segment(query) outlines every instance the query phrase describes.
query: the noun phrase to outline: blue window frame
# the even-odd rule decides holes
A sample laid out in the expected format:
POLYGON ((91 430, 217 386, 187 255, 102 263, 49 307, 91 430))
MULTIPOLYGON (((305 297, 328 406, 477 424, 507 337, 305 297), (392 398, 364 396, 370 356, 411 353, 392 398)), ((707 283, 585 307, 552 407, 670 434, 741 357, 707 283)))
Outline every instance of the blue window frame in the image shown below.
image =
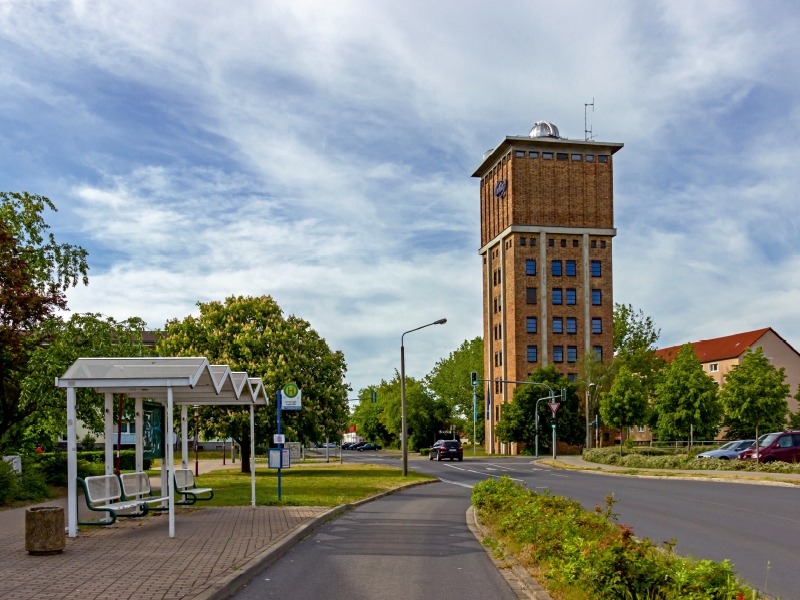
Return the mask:
POLYGON ((572 363, 577 362, 577 346, 567 346, 567 362, 572 363))
POLYGON ((575 373, 569 373, 567 376, 569 381, 573 383, 577 380, 577 374, 575 373))
POLYGON ((566 276, 576 276, 576 261, 572 260, 567 260, 566 263, 566 276))
POLYGON ((538 347, 534 345, 528 345, 527 348, 527 362, 538 362, 538 347))
POLYGON ((603 355, 603 350, 602 346, 593 346, 593 351, 596 355, 597 359, 602 361, 603 355))
POLYGON ((575 305, 576 303, 576 290, 571 288, 566 290, 566 304, 569 305, 575 305))
POLYGON ((566 333, 571 334, 577 334, 577 318, 573 317, 568 317, 566 320, 566 333))
POLYGON ((526 321, 527 329, 527 333, 537 333, 538 327, 537 317, 527 317, 526 321))
POLYGON ((597 260, 598 261, 591 261, 591 276, 594 277, 601 277, 601 261, 597 260))
POLYGON ((552 276, 562 276, 562 260, 553 260, 551 264, 551 272, 552 276))
POLYGON ((553 333, 563 333, 563 318, 559 317, 554 317, 552 323, 552 327, 553 333))
POLYGON ((598 306, 602 304, 602 295, 601 290, 597 289, 593 289, 592 292, 592 305, 598 306))
POLYGON ((591 322, 592 328, 592 334, 602 334, 602 318, 594 317, 591 322))
POLYGON ((563 363, 563 346, 559 345, 553 347, 553 361, 557 363, 563 363))
POLYGON ((525 261, 526 267, 526 275, 536 276, 536 261, 534 260, 527 260, 525 261))
POLYGON ((563 290, 559 288, 554 288, 552 291, 552 303, 555 305, 559 305, 563 304, 563 290))

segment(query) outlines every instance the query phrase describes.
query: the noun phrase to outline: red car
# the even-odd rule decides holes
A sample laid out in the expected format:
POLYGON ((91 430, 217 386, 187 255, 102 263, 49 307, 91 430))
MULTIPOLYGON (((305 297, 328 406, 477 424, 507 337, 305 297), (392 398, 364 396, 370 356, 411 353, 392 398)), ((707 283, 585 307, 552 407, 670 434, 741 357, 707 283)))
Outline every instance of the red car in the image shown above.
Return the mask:
MULTIPOLYGON (((759 462, 764 463, 768 463, 779 461, 791 463, 794 462, 800 462, 800 431, 791 431, 787 432, 777 432, 768 434, 760 437, 759 442, 758 454, 759 462)), ((739 454, 738 460, 756 460, 756 448, 753 447, 739 454)))

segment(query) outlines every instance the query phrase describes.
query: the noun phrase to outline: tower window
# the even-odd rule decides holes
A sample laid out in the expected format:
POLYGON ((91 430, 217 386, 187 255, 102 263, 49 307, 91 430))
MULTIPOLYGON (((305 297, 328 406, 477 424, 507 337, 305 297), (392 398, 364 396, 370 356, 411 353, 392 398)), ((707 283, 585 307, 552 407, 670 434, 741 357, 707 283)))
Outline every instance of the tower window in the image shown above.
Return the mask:
POLYGON ((571 156, 571 160, 579 162, 582 161, 582 155, 580 154, 572 154, 571 156))
POLYGON ((551 237, 548 241, 550 247, 553 247, 554 245, 554 239, 552 238, 551 237))
POLYGON ((532 237, 530 239, 530 246, 535 246, 536 244, 536 238, 532 237))
POLYGON ((563 333, 563 318, 559 317, 554 317, 552 323, 552 327, 553 333, 559 334, 563 333))
POLYGON ((566 304, 569 305, 575 305, 576 303, 576 295, 577 297, 576 290, 573 288, 568 288, 566 291, 566 304))
POLYGON ((562 261, 558 260, 553 260, 551 264, 551 272, 552 276, 562 276, 562 261))
POLYGON ((552 303, 555 305, 561 305, 563 302, 563 290, 559 288, 554 288, 552 291, 552 303))
POLYGON ((530 362, 534 362, 534 363, 538 361, 538 350, 537 346, 533 345, 534 346, 527 346, 527 361, 530 362))
POLYGON ((557 160, 562 161, 566 161, 568 158, 568 154, 566 153, 557 153, 557 157, 556 155, 557 160))
POLYGON ((606 246, 606 242, 605 240, 601 240, 600 245, 601 248, 605 248, 606 246))
POLYGON ((532 158, 538 158, 539 156, 539 152, 535 152, 531 151, 533 152, 529 152, 529 157, 532 158))
POLYGON ((594 162, 595 157, 593 156, 595 155, 587 155, 589 154, 585 155, 585 161, 588 162, 594 162))
POLYGON ((521 158, 525 157, 525 151, 515 151, 515 156, 519 158, 521 158))
POLYGON ((527 260, 525 261, 526 275, 532 276, 536 276, 536 260, 527 260))
POLYGON ((603 357, 603 350, 602 346, 593 346, 593 350, 594 354, 596 354, 598 360, 602 361, 603 357))
POLYGON ((598 157, 598 161, 601 163, 607 163, 609 158, 609 156, 607 155, 599 155, 598 157))
POLYGON ((542 152, 542 158, 548 160, 552 160, 553 158, 553 153, 544 152, 543 154, 542 152))
POLYGON ((538 322, 537 317, 527 317, 526 322, 526 332, 534 334, 537 333, 538 327, 538 322))
POLYGON ((521 246, 525 246, 526 244, 526 238, 524 237, 520 237, 520 244, 521 246))
POLYGON ((577 374, 575 373, 569 373, 567 374, 568 380, 572 383, 574 383, 575 382, 577 378, 577 374))
POLYGON ((591 273, 592 277, 601 277, 601 261, 591 261, 591 273))
POLYGON ((526 303, 534 305, 537 304, 537 288, 533 287, 527 287, 526 290, 526 303))
POLYGON ((566 245, 567 240, 565 239, 561 239, 561 247, 566 247, 567 243, 566 245))
POLYGON ((592 334, 602 334, 602 318, 593 317, 591 323, 592 327, 592 334))
POLYGON ((575 363, 577 360, 577 347, 575 346, 568 346, 567 349, 567 362, 571 363, 575 363))
POLYGON ((573 317, 567 317, 566 322, 566 334, 577 334, 577 318, 573 317))
POLYGON ((597 246, 597 242, 596 240, 592 240, 591 242, 591 246, 592 248, 596 248, 597 246))
POLYGON ((567 260, 566 263, 566 276, 576 276, 576 261, 572 260, 567 260))
POLYGON ((563 363, 563 346, 553 346, 553 361, 557 363, 563 363))
POLYGON ((602 294, 601 290, 597 289, 593 289, 592 292, 592 305, 599 306, 602 304, 602 294))
POLYGON ((572 245, 577 248, 579 246, 579 242, 576 238, 574 241, 573 239, 573 243, 572 245))

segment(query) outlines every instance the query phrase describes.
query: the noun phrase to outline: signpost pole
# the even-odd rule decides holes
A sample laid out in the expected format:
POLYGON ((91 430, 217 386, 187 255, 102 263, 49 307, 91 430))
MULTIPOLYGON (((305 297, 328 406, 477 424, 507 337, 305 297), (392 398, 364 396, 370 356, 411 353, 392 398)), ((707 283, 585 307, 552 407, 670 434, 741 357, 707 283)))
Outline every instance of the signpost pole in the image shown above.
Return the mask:
POLYGON ((476 439, 477 416, 476 391, 476 385, 473 385, 473 441, 473 454, 474 458, 476 455, 477 437, 476 439))
MULTIPOLYGON (((277 395, 277 432, 279 436, 281 433, 281 414, 282 394, 281 390, 278 390, 277 395)), ((278 471, 278 500, 281 501, 281 470, 283 454, 282 452, 283 444, 278 443, 279 455, 280 457, 278 471)))

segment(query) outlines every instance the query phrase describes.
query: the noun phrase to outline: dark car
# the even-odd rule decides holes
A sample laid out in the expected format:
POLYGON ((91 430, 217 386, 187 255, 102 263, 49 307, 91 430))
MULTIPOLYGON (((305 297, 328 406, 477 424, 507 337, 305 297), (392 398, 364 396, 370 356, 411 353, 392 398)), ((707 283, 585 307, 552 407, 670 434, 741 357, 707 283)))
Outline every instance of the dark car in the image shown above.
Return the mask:
POLYGON ((351 445, 348 449, 351 450, 357 450, 361 447, 367 444, 368 443, 363 441, 361 442, 357 442, 351 445))
POLYGON ((359 452, 364 451, 370 450, 374 450, 376 451, 381 449, 381 446, 378 445, 373 443, 365 443, 365 444, 358 447, 357 449, 359 452))
POLYGON ((459 441, 451 440, 439 440, 429 449, 429 460, 433 460, 435 457, 438 462, 448 457, 451 461, 454 459, 463 460, 463 447, 459 441))
POLYGON ((343 443, 341 447, 343 450, 350 449, 350 447, 355 443, 353 442, 345 442, 347 443, 343 443))
MULTIPOLYGON (((788 431, 771 433, 760 437, 758 445, 758 461, 764 463, 769 463, 779 461, 791 463, 792 462, 800 462, 800 431, 788 431)), ((739 460, 756 460, 756 448, 754 447, 739 454, 739 460)))

